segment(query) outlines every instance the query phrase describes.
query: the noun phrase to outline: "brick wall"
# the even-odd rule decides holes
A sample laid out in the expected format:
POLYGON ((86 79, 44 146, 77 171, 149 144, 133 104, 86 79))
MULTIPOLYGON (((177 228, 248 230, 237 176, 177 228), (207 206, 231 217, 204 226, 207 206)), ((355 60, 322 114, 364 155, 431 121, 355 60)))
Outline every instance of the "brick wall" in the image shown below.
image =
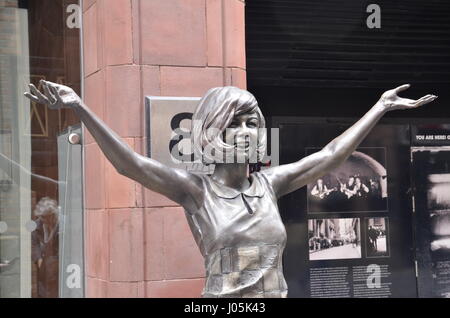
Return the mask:
MULTIPOLYGON (((246 88, 245 53, 244 1, 236 0, 83 0, 83 14, 85 101, 102 119, 139 153, 145 154, 144 95, 179 96, 202 96, 210 87, 230 85, 246 88)), ((144 189, 138 184, 119 175, 103 155, 92 136, 85 132, 85 173, 87 291, 87 297, 199 297, 204 283, 203 260, 189 230, 182 208, 160 195, 144 189)))

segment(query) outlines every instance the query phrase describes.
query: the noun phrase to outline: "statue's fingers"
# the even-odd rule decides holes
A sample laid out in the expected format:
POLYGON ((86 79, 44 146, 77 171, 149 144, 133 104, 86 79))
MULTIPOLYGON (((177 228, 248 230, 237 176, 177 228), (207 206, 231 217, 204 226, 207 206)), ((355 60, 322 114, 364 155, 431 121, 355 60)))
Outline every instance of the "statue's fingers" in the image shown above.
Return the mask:
POLYGON ((46 81, 44 81, 46 85, 48 85, 50 87, 54 88, 58 91, 65 86, 52 82, 46 81))
POLYGON ((48 99, 32 84, 29 84, 30 89, 34 96, 35 96, 39 99, 39 103, 48 103, 48 99))
POLYGON ((38 98, 30 93, 29 92, 25 92, 24 95, 25 96, 29 99, 37 103, 41 102, 40 101, 39 98, 38 98))
POLYGON ((37 92, 38 90, 34 84, 31 83, 27 85, 29 86, 29 87, 32 92, 37 92))
POLYGON ((429 94, 427 95, 426 95, 422 97, 417 100, 416 101, 416 102, 420 102, 424 100, 428 99, 434 96, 434 95, 429 94))
POLYGON ((409 100, 408 105, 410 107, 418 107, 429 102, 433 100, 433 95, 427 95, 422 97, 417 100, 409 100))
POLYGON ((53 86, 49 86, 49 87, 51 91, 55 97, 57 101, 57 102, 61 102, 62 104, 62 99, 57 87, 53 86))
POLYGON ((56 102, 56 99, 51 92, 50 93, 49 87, 45 81, 45 84, 43 85, 44 89, 44 92, 46 96, 52 105, 53 104, 56 102))
POLYGON ((47 81, 43 79, 40 80, 40 85, 41 83, 44 87, 44 85, 50 85, 55 83, 48 81, 47 81))
POLYGON ((40 83, 45 87, 52 88, 50 87, 55 87, 59 89, 60 85, 53 82, 44 80, 40 80, 40 83))
POLYGON ((58 84, 52 82, 43 80, 43 84, 50 87, 53 87, 58 84))
POLYGON ((425 104, 429 103, 437 99, 437 96, 429 94, 429 95, 424 96, 416 101, 415 103, 416 107, 421 106, 425 104))
POLYGON ((402 85, 394 89, 397 94, 400 92, 405 90, 409 88, 410 86, 410 84, 405 84, 403 85, 402 85))

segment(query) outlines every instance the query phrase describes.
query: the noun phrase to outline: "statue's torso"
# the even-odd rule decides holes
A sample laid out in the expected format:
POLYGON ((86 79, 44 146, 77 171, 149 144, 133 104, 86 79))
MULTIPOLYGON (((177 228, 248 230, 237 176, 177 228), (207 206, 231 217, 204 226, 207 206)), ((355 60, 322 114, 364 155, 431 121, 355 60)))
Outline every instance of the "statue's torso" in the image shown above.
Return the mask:
POLYGON ((285 297, 287 293, 287 286, 283 276, 282 265, 282 255, 286 241, 286 232, 278 211, 277 200, 269 183, 261 173, 253 173, 251 177, 251 186, 243 193, 217 184, 207 176, 202 176, 205 194, 203 205, 199 210, 186 212, 191 229, 205 259, 206 273, 206 285, 203 293, 203 297, 285 297))

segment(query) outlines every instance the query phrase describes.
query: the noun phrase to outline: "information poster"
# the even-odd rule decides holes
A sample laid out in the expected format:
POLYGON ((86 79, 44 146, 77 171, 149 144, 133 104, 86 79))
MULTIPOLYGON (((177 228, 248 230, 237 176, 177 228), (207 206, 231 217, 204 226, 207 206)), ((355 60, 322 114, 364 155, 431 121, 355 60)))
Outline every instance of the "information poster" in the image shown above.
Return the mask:
MULTIPOLYGON (((301 189, 282 198, 279 203, 281 213, 287 229, 288 241, 284 256, 285 274, 289 288, 289 297, 308 297, 319 298, 328 297, 417 297, 417 286, 414 257, 412 204, 410 187, 411 183, 410 164, 410 125, 378 125, 348 159, 336 169, 309 184, 301 189)), ((349 127, 349 124, 309 123, 280 123, 280 164, 293 162, 320 150, 349 127)))
POLYGON ((412 148, 413 176, 416 223, 416 254, 418 266, 418 287, 419 297, 443 297, 450 298, 450 125, 423 125, 412 127, 412 148))

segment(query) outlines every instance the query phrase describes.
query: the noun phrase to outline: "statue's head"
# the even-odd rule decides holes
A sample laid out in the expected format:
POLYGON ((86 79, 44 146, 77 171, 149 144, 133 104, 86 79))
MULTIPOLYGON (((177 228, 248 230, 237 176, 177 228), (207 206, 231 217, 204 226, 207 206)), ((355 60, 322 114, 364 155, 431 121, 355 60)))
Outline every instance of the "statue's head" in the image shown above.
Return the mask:
POLYGON ((265 125, 265 120, 258 106, 258 104, 254 96, 246 90, 228 86, 229 87, 219 87, 210 89, 200 101, 198 106, 193 115, 192 122, 192 136, 194 151, 197 158, 202 158, 203 162, 208 163, 231 162, 240 162, 255 163, 261 160, 265 153, 267 141, 265 125))

